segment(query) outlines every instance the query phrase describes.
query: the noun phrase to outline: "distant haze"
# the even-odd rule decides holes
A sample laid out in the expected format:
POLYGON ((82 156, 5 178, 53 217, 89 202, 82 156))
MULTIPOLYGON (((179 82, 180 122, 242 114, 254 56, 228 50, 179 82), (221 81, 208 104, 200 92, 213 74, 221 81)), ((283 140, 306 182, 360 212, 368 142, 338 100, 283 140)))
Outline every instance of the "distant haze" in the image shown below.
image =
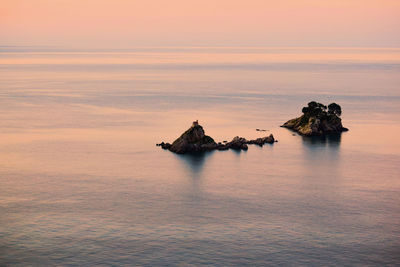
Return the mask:
POLYGON ((52 45, 86 47, 100 47, 121 48, 137 46, 367 46, 400 47, 400 0, 273 0, 206 0, 198 1, 186 0, 182 1, 176 0, 163 1, 149 0, 31 0, 2 0, 0 7, 0 45, 52 45))

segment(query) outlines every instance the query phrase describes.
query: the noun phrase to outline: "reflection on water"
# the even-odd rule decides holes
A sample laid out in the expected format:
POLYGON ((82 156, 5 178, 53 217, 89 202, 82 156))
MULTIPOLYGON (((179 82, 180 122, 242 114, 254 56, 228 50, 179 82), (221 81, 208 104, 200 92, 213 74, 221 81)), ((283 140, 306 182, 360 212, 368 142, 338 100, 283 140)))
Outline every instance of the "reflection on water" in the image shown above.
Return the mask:
POLYGON ((341 141, 342 136, 342 132, 337 134, 329 134, 321 136, 310 136, 312 137, 306 136, 302 136, 303 145, 311 149, 315 149, 317 147, 327 147, 339 149, 341 141))
POLYGON ((309 172, 317 171, 323 174, 329 173, 332 174, 337 172, 339 167, 340 159, 340 146, 342 137, 342 133, 337 134, 329 134, 321 136, 301 136, 303 149, 303 156, 306 165, 310 167, 309 172))
MULTIPOLYGON (((214 153, 216 151, 211 151, 209 152, 190 153, 184 154, 174 154, 177 159, 182 163, 185 169, 189 172, 191 177, 196 178, 200 178, 203 171, 206 160, 207 159, 211 157, 214 153)), ((172 151, 171 154, 173 154, 172 151)))
POLYGON ((241 156, 242 153, 246 153, 247 151, 248 150, 236 149, 229 149, 229 151, 232 151, 234 155, 239 156, 237 157, 241 156))

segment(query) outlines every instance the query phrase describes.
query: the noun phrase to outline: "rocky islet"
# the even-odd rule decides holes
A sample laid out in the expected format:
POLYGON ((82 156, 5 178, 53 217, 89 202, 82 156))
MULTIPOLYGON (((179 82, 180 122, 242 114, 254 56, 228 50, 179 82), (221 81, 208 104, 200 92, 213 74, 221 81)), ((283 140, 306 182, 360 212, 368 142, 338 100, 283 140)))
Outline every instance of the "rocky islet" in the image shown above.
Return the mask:
POLYGON ((183 133, 180 137, 175 140, 172 144, 163 142, 156 145, 173 152, 179 154, 202 152, 206 151, 217 150, 226 150, 230 149, 241 150, 248 150, 248 144, 255 144, 261 146, 267 143, 273 144, 276 141, 271 133, 268 137, 258 138, 254 140, 248 140, 242 137, 236 136, 229 142, 224 141, 223 143, 219 142, 215 142, 213 138, 206 135, 202 126, 198 124, 198 121, 195 121, 190 128, 183 133))
MULTIPOLYGON (((241 150, 247 150, 249 144, 255 144, 261 146, 267 143, 272 144, 277 141, 272 134, 264 137, 251 140, 237 136, 233 138, 230 142, 225 141, 216 143, 213 138, 205 134, 203 127, 199 125, 198 121, 194 121, 191 127, 187 130, 171 144, 162 142, 156 145, 162 148, 178 154, 192 153, 216 150, 226 150, 230 149, 241 150)), ((319 136, 329 134, 336 134, 349 130, 343 127, 341 117, 342 111, 340 105, 332 103, 327 106, 312 100, 307 106, 302 109, 303 114, 299 117, 289 120, 281 126, 294 131, 304 136, 319 136)), ((255 129, 258 131, 265 131, 267 130, 255 129)))
POLYGON ((337 134, 348 130, 347 128, 343 127, 341 118, 342 111, 340 105, 332 103, 327 106, 326 105, 313 101, 309 102, 307 106, 302 108, 303 115, 299 117, 290 120, 284 123, 281 127, 285 127, 298 133, 305 136, 319 136, 329 134, 337 134))

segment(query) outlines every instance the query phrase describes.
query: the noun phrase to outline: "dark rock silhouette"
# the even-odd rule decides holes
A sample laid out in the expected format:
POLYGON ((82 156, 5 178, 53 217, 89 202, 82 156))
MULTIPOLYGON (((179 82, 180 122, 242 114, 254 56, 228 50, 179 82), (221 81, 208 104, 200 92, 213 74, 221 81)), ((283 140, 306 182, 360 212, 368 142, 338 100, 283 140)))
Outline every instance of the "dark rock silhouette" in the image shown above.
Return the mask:
POLYGON ((182 134, 179 138, 175 140, 172 144, 163 142, 157 145, 172 152, 180 154, 188 153, 192 153, 215 150, 226 150, 230 149, 241 150, 248 150, 248 144, 256 144, 260 146, 264 145, 266 143, 273 143, 276 141, 271 133, 269 136, 249 141, 242 137, 236 136, 229 142, 224 141, 224 143, 216 143, 212 137, 206 135, 202 126, 198 124, 198 121, 195 121, 189 129, 182 134))
POLYGON ((309 136, 315 136, 336 133, 340 133, 344 131, 348 131, 348 128, 343 127, 342 122, 340 117, 342 113, 340 105, 333 103, 329 104, 328 107, 320 103, 313 101, 308 103, 308 106, 302 108, 303 115, 297 118, 288 121, 281 126, 295 131, 302 135, 309 136))
POLYGON ((277 139, 276 141, 271 133, 270 135, 265 137, 254 139, 256 140, 251 140, 246 143, 249 144, 256 144, 260 146, 264 145, 266 143, 272 143, 277 142, 277 139))
POLYGON ((202 127, 195 121, 192 126, 186 131, 177 139, 176 139, 168 149, 173 152, 181 154, 188 152, 199 152, 203 151, 212 150, 217 147, 217 143, 210 137, 206 135, 202 127))

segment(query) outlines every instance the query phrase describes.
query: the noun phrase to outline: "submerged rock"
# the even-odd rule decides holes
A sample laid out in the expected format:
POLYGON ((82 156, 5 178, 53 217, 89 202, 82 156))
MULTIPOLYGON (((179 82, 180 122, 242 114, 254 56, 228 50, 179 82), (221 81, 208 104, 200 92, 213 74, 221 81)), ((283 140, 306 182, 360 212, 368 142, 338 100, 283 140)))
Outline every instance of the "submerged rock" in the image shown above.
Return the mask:
POLYGON ((156 145, 173 152, 179 154, 201 152, 205 151, 218 150, 226 150, 230 149, 241 150, 247 150, 248 148, 247 144, 256 144, 261 146, 267 143, 273 143, 276 141, 271 133, 268 137, 259 138, 249 141, 242 137, 237 136, 233 138, 230 142, 225 141, 216 143, 212 137, 205 135, 204 128, 195 121, 190 128, 186 131, 177 139, 171 144, 162 142, 156 145))
POLYGON ((338 104, 334 103, 328 105, 328 107, 320 103, 313 101, 308 103, 308 106, 302 108, 303 115, 297 118, 288 121, 281 126, 295 131, 302 135, 308 136, 325 135, 325 134, 340 133, 344 131, 348 131, 348 128, 343 127, 342 122, 340 117, 342 113, 341 108, 338 104))

